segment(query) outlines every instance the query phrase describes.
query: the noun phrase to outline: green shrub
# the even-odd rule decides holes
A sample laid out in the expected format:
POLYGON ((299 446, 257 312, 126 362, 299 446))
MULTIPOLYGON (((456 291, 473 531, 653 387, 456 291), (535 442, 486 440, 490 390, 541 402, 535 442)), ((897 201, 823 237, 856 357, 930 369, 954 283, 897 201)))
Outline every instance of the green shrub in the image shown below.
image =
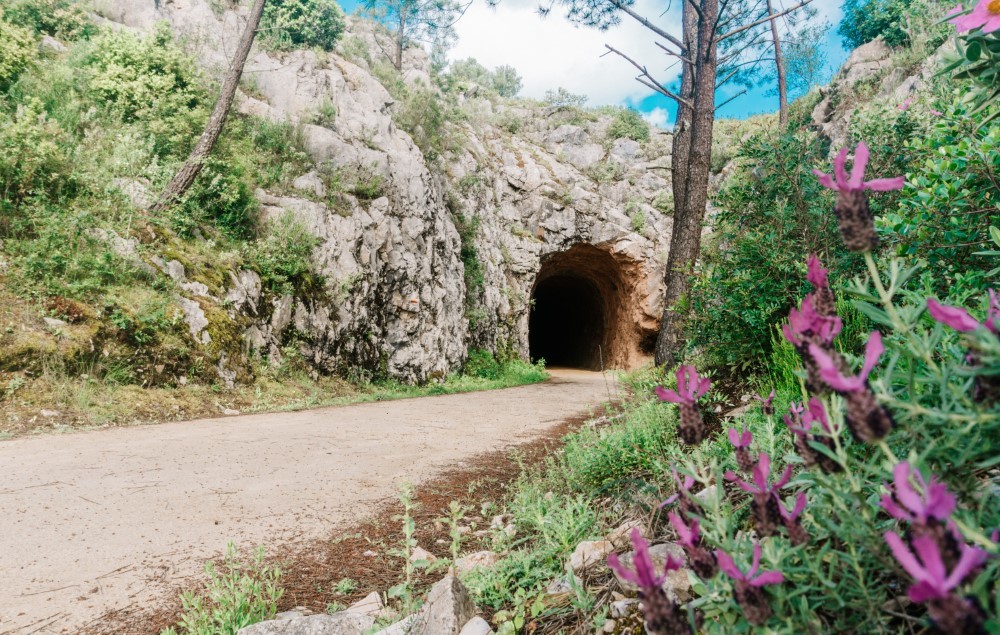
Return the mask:
POLYGON ((56 197, 71 184, 66 175, 68 168, 68 159, 63 149, 64 134, 58 126, 50 121, 37 100, 33 100, 24 105, 19 105, 12 118, 0 109, 0 215, 0 236, 10 230, 11 214, 20 207, 25 200, 45 194, 56 197))
POLYGON ((181 595, 182 613, 177 626, 164 630, 162 635, 234 635, 242 628, 272 617, 277 609, 277 603, 284 591, 279 585, 280 569, 263 563, 263 548, 259 549, 254 560, 248 563, 240 562, 236 546, 231 543, 227 546, 225 559, 219 568, 209 561, 205 568, 208 579, 202 592, 187 592, 181 595))
POLYGON ((184 157, 200 134, 204 125, 206 94, 196 62, 177 47, 167 26, 161 23, 152 34, 142 38, 125 31, 107 31, 94 38, 84 64, 90 69, 89 85, 93 95, 109 112, 124 122, 142 122, 156 142, 157 155, 184 157))
POLYGON ((38 34, 45 34, 59 38, 71 40, 90 37, 96 34, 97 28, 80 5, 68 0, 5 0, 0 3, 3 19, 12 24, 29 29, 38 34))
POLYGON ((36 45, 31 33, 27 30, 4 21, 0 19, 0 91, 5 90, 21 73, 36 56, 36 45))
POLYGON ((899 47, 909 43, 909 37, 904 27, 904 20, 913 0, 845 0, 843 7, 843 17, 838 30, 846 48, 853 49, 880 37, 890 46, 899 47))
POLYGON ((1000 169, 1000 126, 981 124, 1000 108, 996 106, 971 115, 959 96, 945 111, 943 116, 934 118, 925 131, 909 136, 905 142, 905 153, 913 167, 897 208, 882 215, 879 225, 890 246, 895 248, 897 254, 925 259, 935 273, 939 291, 944 292, 959 277, 978 272, 979 286, 984 287, 991 283, 983 277, 985 257, 976 254, 990 244, 989 225, 1000 225, 1000 184, 997 179, 1000 169))
POLYGON ((636 111, 629 108, 622 108, 616 113, 614 118, 608 129, 608 136, 611 140, 625 138, 640 142, 648 141, 650 134, 650 130, 648 122, 636 111))
POLYGON ((320 281, 313 272, 312 255, 313 250, 320 242, 290 211, 277 219, 264 224, 261 237, 255 242, 248 245, 246 251, 248 260, 260 275, 264 286, 277 294, 292 294, 301 286, 318 287, 320 281))
POLYGON ((208 222, 214 223, 230 237, 245 240, 253 237, 257 222, 258 203, 248 183, 242 167, 238 163, 222 158, 211 157, 207 159, 194 183, 181 202, 171 210, 172 227, 184 236, 190 236, 198 225, 208 222))
POLYGON ((271 0, 265 6, 261 22, 261 30, 264 43, 278 50, 290 50, 295 48, 316 47, 326 51, 332 51, 345 29, 345 19, 343 11, 335 0, 271 0))

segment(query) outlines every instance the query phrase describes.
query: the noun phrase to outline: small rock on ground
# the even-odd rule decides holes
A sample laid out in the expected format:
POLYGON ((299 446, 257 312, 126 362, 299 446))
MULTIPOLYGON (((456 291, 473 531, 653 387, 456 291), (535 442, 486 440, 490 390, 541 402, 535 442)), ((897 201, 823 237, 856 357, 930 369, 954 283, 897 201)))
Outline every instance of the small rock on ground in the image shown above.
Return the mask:
POLYGON ((459 634, 460 635, 493 635, 493 631, 489 623, 484 619, 482 617, 476 616, 464 625, 459 634))
POLYGON ((579 543, 571 556, 567 565, 567 570, 575 572, 580 572, 597 565, 600 565, 605 563, 609 554, 613 552, 615 548, 611 541, 604 540, 599 541, 587 541, 579 543))
POLYGON ((429 563, 434 563, 438 558, 421 547, 416 547, 411 553, 409 560, 412 563, 423 561, 429 563))
POLYGON ((478 567, 492 567, 500 560, 500 556, 492 551, 479 551, 467 555, 458 559, 455 563, 455 569, 457 573, 466 573, 478 567))

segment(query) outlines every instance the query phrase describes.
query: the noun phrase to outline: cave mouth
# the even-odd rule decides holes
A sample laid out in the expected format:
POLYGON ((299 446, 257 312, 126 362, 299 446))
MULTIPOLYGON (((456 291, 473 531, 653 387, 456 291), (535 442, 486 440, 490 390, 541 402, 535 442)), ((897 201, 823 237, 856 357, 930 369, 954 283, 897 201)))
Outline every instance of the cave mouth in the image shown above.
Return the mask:
POLYGON ((627 333, 632 330, 624 323, 623 316, 627 315, 627 294, 620 265, 610 253, 588 244, 578 244, 565 251, 544 256, 533 290, 528 329, 529 354, 533 362, 543 358, 548 366, 600 370, 627 364, 627 333))
POLYGON ((602 366, 602 358, 606 329, 603 300, 596 284, 582 276, 569 274, 553 276, 541 282, 536 286, 533 305, 529 322, 529 346, 533 360, 544 359, 548 366, 581 368, 599 370, 602 366))

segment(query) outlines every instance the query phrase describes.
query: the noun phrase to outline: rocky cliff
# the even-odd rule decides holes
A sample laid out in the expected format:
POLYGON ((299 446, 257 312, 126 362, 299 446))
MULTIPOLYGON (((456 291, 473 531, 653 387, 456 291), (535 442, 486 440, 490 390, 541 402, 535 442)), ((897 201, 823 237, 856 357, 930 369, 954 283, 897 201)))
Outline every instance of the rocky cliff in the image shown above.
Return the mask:
MULTIPOLYGON (((395 102, 367 61, 377 54, 377 28, 363 21, 350 21, 348 39, 371 49, 369 55, 321 54, 305 50, 279 54, 256 48, 243 76, 249 88, 237 101, 240 112, 297 124, 315 168, 294 181, 298 193, 257 191, 264 218, 292 212, 320 239, 313 262, 325 281, 324 292, 298 297, 267 297, 253 271, 231 271, 224 304, 248 347, 274 356, 292 328, 304 354, 318 369, 331 372, 351 368, 415 383, 441 377, 461 366, 470 347, 556 357, 582 367, 631 366, 641 359, 655 332, 661 301, 660 281, 670 233, 669 136, 660 130, 644 143, 608 136, 610 116, 479 94, 474 85, 461 94, 462 121, 450 123, 457 145, 430 161, 394 121, 395 102), (328 192, 321 172, 372 185, 361 191, 328 192), (579 338, 576 352, 538 339, 579 338), (532 305, 541 313, 533 340, 532 305), (336 114, 318 123, 321 108, 336 114)), ((104 20, 125 28, 148 30, 164 19, 210 72, 220 76, 242 28, 244 9, 220 9, 203 0, 176 0, 158 4, 133 0, 99 0, 94 9, 104 20)), ((402 76, 410 84, 429 83, 429 63, 422 50, 408 50, 402 76)), ((192 306, 187 316, 196 343, 206 322, 190 287, 183 288, 192 306)), ((219 374, 232 377, 222 359, 219 374)))

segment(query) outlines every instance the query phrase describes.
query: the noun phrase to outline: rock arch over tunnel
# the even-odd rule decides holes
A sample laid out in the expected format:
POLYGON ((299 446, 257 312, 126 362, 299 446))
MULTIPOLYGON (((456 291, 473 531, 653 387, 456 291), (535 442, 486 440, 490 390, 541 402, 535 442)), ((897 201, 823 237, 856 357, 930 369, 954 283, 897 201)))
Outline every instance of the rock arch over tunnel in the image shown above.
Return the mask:
POLYGON ((633 349, 638 349, 638 326, 631 323, 633 301, 628 268, 608 252, 589 244, 578 244, 565 251, 544 256, 532 292, 532 304, 529 316, 528 334, 530 355, 533 360, 544 358, 549 366, 563 366, 597 370, 604 368, 629 366, 633 359, 633 349))

